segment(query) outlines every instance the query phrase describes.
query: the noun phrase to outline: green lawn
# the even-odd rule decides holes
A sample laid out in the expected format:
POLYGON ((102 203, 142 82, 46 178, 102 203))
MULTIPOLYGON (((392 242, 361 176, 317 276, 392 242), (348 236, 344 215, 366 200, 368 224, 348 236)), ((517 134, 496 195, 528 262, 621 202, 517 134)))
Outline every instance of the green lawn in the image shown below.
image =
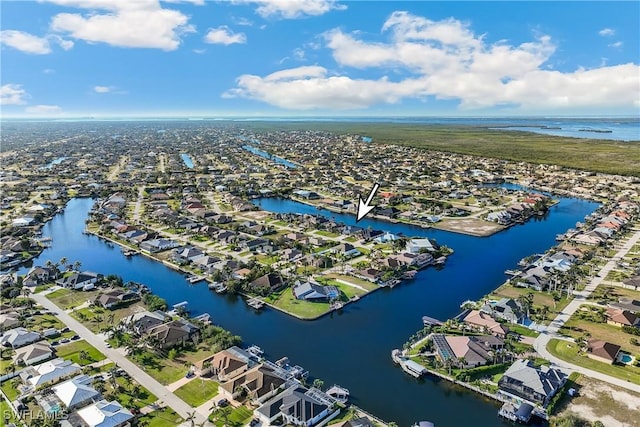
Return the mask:
POLYGON ((584 355, 578 353, 578 348, 577 344, 557 339, 551 339, 547 347, 550 353, 559 358, 565 361, 612 376, 627 381, 640 385, 640 368, 631 366, 611 365, 591 359, 584 355))
POLYGON ((297 300, 293 294, 290 288, 288 288, 278 294, 272 296, 277 297, 273 300, 267 297, 266 301, 283 310, 305 319, 312 319, 329 311, 329 303, 325 302, 312 302, 297 300))
POLYGON ((188 370, 187 366, 178 363, 158 356, 148 351, 143 351, 142 353, 128 356, 128 358, 134 362, 150 375, 164 385, 170 384, 185 376, 188 370))
MULTIPOLYGON (((228 421, 227 425, 230 427, 240 427, 244 426, 248 424, 253 415, 253 412, 245 406, 240 406, 235 408, 234 408, 228 416, 227 421, 228 421)), ((220 418, 215 420, 214 424, 219 427, 223 427, 224 423, 224 419, 220 418)))
POLYGON ((339 279, 355 284, 364 288, 370 291, 380 287, 376 284, 363 279, 357 278, 356 277, 332 273, 325 276, 332 278, 339 279))
POLYGON ((193 407, 197 407, 201 405, 218 394, 218 383, 212 380, 196 378, 177 389, 174 393, 187 403, 193 407))
POLYGON ((64 344, 58 347, 56 352, 57 356, 77 363, 82 366, 106 359, 106 357, 98 350, 84 340, 79 340, 68 344, 64 344), (87 354, 87 359, 80 360, 80 352, 84 350, 87 354))
POLYGON ((524 326, 508 323, 510 324, 507 324, 508 329, 523 336, 534 337, 534 338, 539 336, 539 333, 528 328, 524 326))
POLYGON ((13 379, 6 381, 2 383, 0 387, 9 400, 13 401, 14 400, 18 397, 19 393, 19 391, 14 387, 12 383, 13 379))
POLYGON ((125 408, 142 408, 156 401, 157 397, 151 393, 145 388, 139 385, 136 394, 135 384, 132 380, 124 377, 117 377, 116 380, 119 385, 123 387, 125 391, 118 393, 116 401, 117 399, 125 408))
POLYGON ((174 427, 180 424, 184 421, 180 416, 171 409, 169 407, 153 411, 141 417, 140 416, 140 420, 145 420, 149 423, 145 424, 149 427, 174 427))
POLYGON ((15 414, 11 409, 9 405, 4 399, 0 399, 0 411, 2 415, 2 419, 4 423, 5 418, 5 414, 7 416, 10 423, 16 423, 14 424, 19 425, 19 421, 15 415, 15 414))
POLYGON ((98 295, 100 291, 85 291, 65 289, 59 289, 47 295, 47 298, 59 307, 65 310, 79 306, 89 300, 94 300, 98 295))
POLYGON ((315 232, 315 234, 326 237, 333 238, 339 237, 339 234, 331 232, 324 230, 319 230, 315 232))

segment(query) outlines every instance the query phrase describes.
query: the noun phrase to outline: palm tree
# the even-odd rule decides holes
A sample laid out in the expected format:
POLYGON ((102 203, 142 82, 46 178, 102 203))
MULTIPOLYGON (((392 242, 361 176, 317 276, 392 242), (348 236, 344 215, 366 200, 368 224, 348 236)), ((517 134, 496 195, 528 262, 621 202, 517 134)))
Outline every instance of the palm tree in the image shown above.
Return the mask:
POLYGON ((196 412, 194 411, 191 412, 186 415, 188 415, 185 421, 188 422, 190 422, 190 424, 192 427, 196 424, 195 423, 196 412))
POLYGON ((68 259, 66 257, 62 257, 59 262, 60 265, 66 269, 68 265, 68 259))
POLYGON ((85 350, 81 350, 79 353, 78 357, 80 362, 90 359, 89 358, 88 354, 85 350))
POLYGON ((77 271, 79 271, 82 264, 80 261, 75 261, 73 265, 74 269, 77 271))

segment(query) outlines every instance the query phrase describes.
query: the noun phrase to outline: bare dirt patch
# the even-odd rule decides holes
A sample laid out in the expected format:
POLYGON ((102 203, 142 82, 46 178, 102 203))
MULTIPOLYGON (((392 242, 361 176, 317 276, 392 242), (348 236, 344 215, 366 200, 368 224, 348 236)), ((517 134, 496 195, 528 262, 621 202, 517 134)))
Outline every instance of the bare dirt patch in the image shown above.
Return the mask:
POLYGON ((490 222, 475 218, 466 218, 464 219, 450 219, 436 223, 432 226, 438 229, 472 235, 477 236, 488 236, 504 229, 505 227, 496 223, 490 222))
POLYGON ((593 379, 582 376, 576 381, 579 386, 579 395, 569 400, 557 415, 561 415, 571 412, 591 421, 600 420, 606 427, 640 427, 640 393, 636 393, 593 379))

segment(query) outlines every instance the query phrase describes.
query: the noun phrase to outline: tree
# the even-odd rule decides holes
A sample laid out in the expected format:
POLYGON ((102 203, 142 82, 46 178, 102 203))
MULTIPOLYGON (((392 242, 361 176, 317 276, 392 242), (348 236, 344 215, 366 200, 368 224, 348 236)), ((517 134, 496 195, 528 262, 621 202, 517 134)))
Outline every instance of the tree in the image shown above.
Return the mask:
POLYGON ((74 270, 79 271, 81 267, 82 263, 79 261, 75 261, 73 265, 74 269, 74 270))
POLYGON ((62 267, 66 269, 68 265, 68 259, 66 257, 62 257, 59 262, 59 263, 62 267))
POLYGON ((220 420, 221 418, 224 422, 223 426, 228 426, 228 418, 231 412, 231 408, 228 406, 223 407, 217 406, 215 407, 214 408, 213 415, 214 415, 216 419, 220 420))
POLYGON ((324 381, 318 378, 315 378, 313 382, 313 387, 319 389, 320 389, 323 387, 324 383, 324 381))

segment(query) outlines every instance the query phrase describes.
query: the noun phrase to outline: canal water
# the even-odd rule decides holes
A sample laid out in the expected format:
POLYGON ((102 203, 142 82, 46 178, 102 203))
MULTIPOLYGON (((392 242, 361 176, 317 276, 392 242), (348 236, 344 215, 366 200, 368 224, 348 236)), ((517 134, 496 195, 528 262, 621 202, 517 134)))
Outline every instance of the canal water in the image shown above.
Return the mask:
POLYGON ((295 169, 297 167, 295 163, 280 157, 271 154, 263 150, 254 147, 249 145, 243 145, 242 148, 252 153, 267 159, 271 160, 277 164, 281 164, 291 169, 295 169))
POLYGON ((188 154, 182 152, 181 157, 184 163, 187 168, 192 169, 194 166, 193 162, 191 158, 188 154))
MULTIPOLYGON (((72 199, 64 212, 44 226, 43 235, 53 237, 53 247, 45 249, 35 263, 43 264, 48 260, 56 262, 65 256, 70 262, 81 261, 82 269, 108 274, 120 274, 124 280, 144 283, 171 304, 187 300, 193 315, 209 312, 214 322, 243 337, 245 342, 261 346, 272 361, 286 355, 293 363, 302 365, 328 386, 337 383, 350 389, 354 403, 386 420, 393 420, 403 427, 419 420, 430 420, 439 427, 476 425, 486 427, 507 424, 498 418, 496 404, 446 382, 428 378, 418 381, 408 376, 392 363, 390 353, 421 327, 421 315, 445 319, 458 313, 461 301, 482 297, 504 281, 504 270, 515 267, 520 258, 545 250, 554 244, 555 236, 574 226, 597 207, 596 203, 575 199, 561 199, 545 218, 535 219, 489 237, 479 238, 435 230, 365 219, 358 224, 397 233, 431 237, 455 250, 443 269, 430 268, 420 272, 415 280, 389 290, 383 289, 345 307, 343 311, 312 322, 301 321, 271 309, 255 312, 238 297, 218 295, 207 289, 206 283, 190 285, 183 275, 143 256, 125 258, 117 246, 110 246, 96 237, 83 234, 85 220, 92 205, 91 199, 72 199)), ((354 223, 353 216, 337 214, 287 200, 264 199, 259 202, 263 209, 282 212, 322 213, 348 223, 354 223)))

